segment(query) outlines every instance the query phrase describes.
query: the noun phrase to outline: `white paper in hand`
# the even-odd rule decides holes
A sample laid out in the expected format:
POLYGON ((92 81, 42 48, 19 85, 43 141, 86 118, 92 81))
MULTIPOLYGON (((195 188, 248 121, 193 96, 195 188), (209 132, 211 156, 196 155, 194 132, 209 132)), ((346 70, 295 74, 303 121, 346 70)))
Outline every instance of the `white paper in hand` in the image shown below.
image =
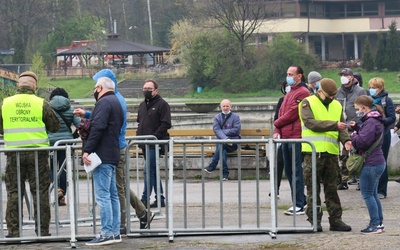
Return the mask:
POLYGON ((391 147, 392 147, 397 144, 400 140, 398 134, 396 132, 395 133, 393 129, 390 130, 391 134, 391 147))
POLYGON ((88 155, 88 157, 91 161, 91 164, 89 165, 84 165, 84 168, 87 173, 91 172, 103 162, 101 160, 96 153, 92 153, 88 155))

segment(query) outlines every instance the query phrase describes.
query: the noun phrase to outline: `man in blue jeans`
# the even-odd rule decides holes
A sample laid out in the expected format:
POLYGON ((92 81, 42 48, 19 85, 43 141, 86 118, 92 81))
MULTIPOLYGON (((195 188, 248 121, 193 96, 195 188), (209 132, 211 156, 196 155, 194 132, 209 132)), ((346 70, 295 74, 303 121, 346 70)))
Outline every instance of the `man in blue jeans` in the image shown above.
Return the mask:
MULTIPOLYGON (((301 139, 301 129, 300 120, 298 112, 298 105, 302 100, 310 95, 305 83, 305 79, 303 70, 300 66, 294 65, 288 68, 287 73, 286 81, 291 88, 290 92, 286 94, 279 110, 278 118, 274 123, 274 133, 273 138, 290 139, 301 139)), ((304 194, 304 184, 302 164, 303 160, 303 156, 301 150, 301 144, 297 143, 282 143, 282 151, 284 163, 284 170, 292 191, 292 197, 295 201, 295 204, 284 213, 287 215, 297 215, 304 214, 304 208, 306 204, 306 198, 304 194), (294 147, 294 154, 295 152, 294 167, 295 171, 293 174, 292 157, 292 151, 294 147), (295 186, 295 193, 293 193, 293 189, 295 186), (295 184, 293 187, 293 180, 295 184)))
MULTIPOLYGON (((145 81, 143 88, 144 101, 139 106, 137 118, 138 126, 136 135, 153 135, 159 140, 168 140, 169 136, 168 131, 171 127, 171 113, 169 104, 158 94, 158 85, 156 81, 150 79, 145 81)), ((145 161, 144 172, 144 188, 141 200, 146 207, 150 198, 147 193, 151 195, 153 188, 157 198, 158 186, 159 185, 161 207, 165 207, 165 198, 163 194, 162 182, 157 183, 156 178, 156 154, 154 145, 149 145, 146 149, 145 145, 141 145, 145 161), (150 174, 150 184, 147 183, 147 174, 150 174), (150 162, 149 167, 147 164, 147 159, 150 162), (149 152, 146 152, 148 148, 149 152), (147 158, 149 155, 150 159, 147 158)), ((157 206, 157 199, 150 206, 152 208, 157 206)), ((165 145, 161 145, 162 148, 165 145)))
MULTIPOLYGON (((214 117, 213 128, 215 134, 218 139, 240 139, 241 124, 239 116, 231 111, 231 102, 226 99, 221 101, 220 107, 222 112, 218 114, 214 117)), ((220 150, 222 145, 222 150, 223 176, 223 181, 229 180, 229 170, 227 164, 227 153, 233 152, 238 148, 237 144, 229 143, 225 144, 217 144, 212 161, 209 166, 204 170, 208 173, 213 172, 216 168, 218 164, 220 157, 220 150)))
POLYGON ((119 138, 120 130, 122 126, 124 118, 122 107, 114 92, 115 86, 114 82, 108 77, 102 77, 97 80, 94 91, 94 96, 96 100, 96 104, 90 118, 90 132, 87 139, 83 142, 83 152, 82 159, 86 167, 93 163, 89 158, 89 154, 96 153, 102 162, 92 173, 94 185, 94 191, 97 203, 99 207, 101 222, 101 229, 100 236, 86 243, 91 246, 112 244, 117 242, 121 242, 120 227, 120 206, 116 183, 116 168, 118 164, 120 155, 119 138))

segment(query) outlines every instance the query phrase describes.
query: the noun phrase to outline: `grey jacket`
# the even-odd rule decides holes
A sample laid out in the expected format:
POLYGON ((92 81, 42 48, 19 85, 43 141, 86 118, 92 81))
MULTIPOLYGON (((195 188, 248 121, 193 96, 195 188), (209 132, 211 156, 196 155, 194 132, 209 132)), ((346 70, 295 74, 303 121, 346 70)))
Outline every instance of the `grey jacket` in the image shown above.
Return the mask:
POLYGON ((73 139, 72 133, 68 127, 72 124, 77 127, 82 119, 73 114, 74 109, 71 105, 69 99, 62 96, 58 96, 56 95, 49 101, 50 105, 53 109, 60 123, 60 127, 58 131, 54 133, 48 131, 48 135, 51 146, 52 144, 53 146, 56 141, 66 139, 73 139), (65 118, 69 124, 65 123, 58 113, 61 113, 65 118))
POLYGON ((338 91, 336 95, 336 99, 340 102, 343 108, 343 109, 345 120, 349 128, 349 124, 351 120, 357 122, 359 118, 357 117, 356 112, 354 105, 354 103, 357 98, 358 97, 362 95, 367 95, 367 91, 358 85, 353 85, 349 88, 344 88, 342 85, 338 90, 338 91))

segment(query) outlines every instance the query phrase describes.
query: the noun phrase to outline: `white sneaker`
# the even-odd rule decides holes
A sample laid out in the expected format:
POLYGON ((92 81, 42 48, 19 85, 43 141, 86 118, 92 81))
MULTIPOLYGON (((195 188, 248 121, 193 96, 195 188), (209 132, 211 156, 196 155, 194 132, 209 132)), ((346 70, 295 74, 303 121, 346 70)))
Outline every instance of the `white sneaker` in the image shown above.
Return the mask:
POLYGON ((294 212, 294 208, 293 206, 291 207, 283 213, 286 215, 294 215, 294 213, 297 215, 304 215, 305 213, 303 208, 298 207, 297 206, 295 211, 294 212))

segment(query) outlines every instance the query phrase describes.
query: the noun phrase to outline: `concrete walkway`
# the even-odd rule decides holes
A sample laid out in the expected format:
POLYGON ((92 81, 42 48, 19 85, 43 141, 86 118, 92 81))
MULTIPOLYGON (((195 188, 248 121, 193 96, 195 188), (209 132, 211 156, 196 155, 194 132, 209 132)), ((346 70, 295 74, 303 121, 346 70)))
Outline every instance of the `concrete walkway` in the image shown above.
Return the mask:
MULTIPOLYGON (((384 216, 385 233, 374 235, 363 235, 359 232, 369 223, 369 217, 367 209, 359 191, 356 190, 356 186, 352 185, 349 190, 339 191, 340 196, 344 210, 343 215, 343 220, 354 228, 351 232, 330 232, 328 220, 326 211, 324 214, 322 224, 324 232, 319 233, 302 233, 278 234, 276 239, 272 239, 268 234, 215 235, 181 236, 175 236, 174 240, 171 244, 166 236, 151 237, 139 236, 123 238, 122 243, 110 246, 98 247, 88 247, 82 242, 77 242, 77 248, 84 249, 94 248, 99 249, 209 249, 321 249, 398 249, 400 240, 399 213, 399 194, 400 184, 390 180, 389 184, 388 197, 382 201, 384 216)), ((0 245, 0 249, 17 249, 21 247, 25 249, 65 249, 70 247, 69 242, 48 242, 46 243, 33 243, 10 245, 0 245)), ((283 212, 290 203, 290 191, 288 183, 284 180, 281 187, 280 198, 278 201, 278 222, 282 219, 286 220, 292 217, 282 215, 283 212)), ((227 195, 224 199, 227 205, 230 201, 235 202, 238 198, 227 195)), ((255 184, 252 181, 243 181, 243 190, 255 184)), ((152 222, 152 229, 157 228, 158 223, 166 223, 162 219, 152 222)), ((224 183, 227 187, 237 185, 235 180, 230 180, 224 183)), ((225 216, 226 221, 237 220, 237 216, 225 216)), ((218 185, 219 181, 206 181, 212 185, 218 185)), ((270 181, 263 181, 262 186, 267 188, 270 181)), ((268 190, 261 190, 263 196, 266 197, 268 190)), ((194 188, 195 186, 188 182, 188 189, 194 188)), ((302 215, 299 220, 306 220, 306 216, 302 215)), ((179 187, 173 191, 180 192, 179 187)), ((264 202, 268 202, 267 197, 264 202)), ((133 226, 138 226, 134 222, 133 226)))

